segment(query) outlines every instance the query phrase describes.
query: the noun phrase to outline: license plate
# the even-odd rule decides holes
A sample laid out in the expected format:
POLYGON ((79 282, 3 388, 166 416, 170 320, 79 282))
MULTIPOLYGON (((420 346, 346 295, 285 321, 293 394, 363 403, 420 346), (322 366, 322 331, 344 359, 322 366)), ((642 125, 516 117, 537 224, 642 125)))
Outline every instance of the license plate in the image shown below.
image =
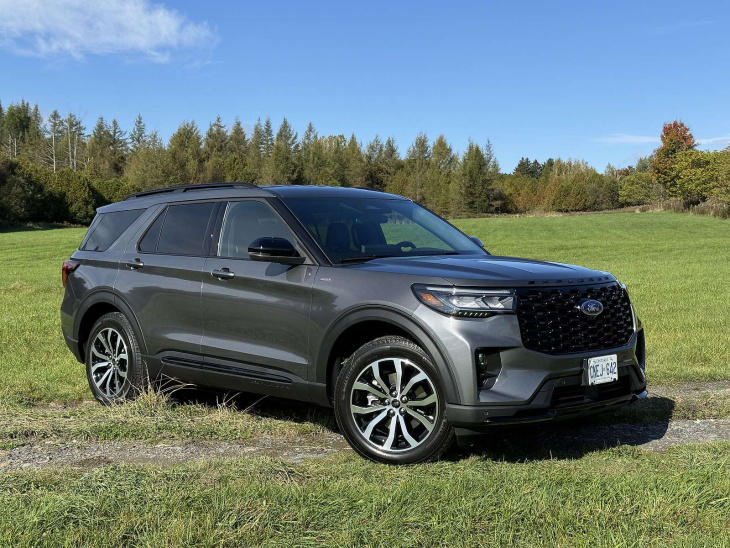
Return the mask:
POLYGON ((607 383, 618 380, 617 355, 604 356, 589 358, 586 365, 587 369, 588 385, 597 385, 607 383))

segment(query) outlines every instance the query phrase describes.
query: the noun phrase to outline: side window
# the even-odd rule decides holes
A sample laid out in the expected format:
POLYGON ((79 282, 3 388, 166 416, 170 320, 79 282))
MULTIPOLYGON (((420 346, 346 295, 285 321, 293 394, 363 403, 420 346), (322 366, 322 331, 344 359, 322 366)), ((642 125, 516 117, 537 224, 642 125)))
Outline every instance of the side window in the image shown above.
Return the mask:
POLYGON ((106 251, 121 235, 142 213, 145 209, 135 209, 129 210, 106 213, 99 215, 99 219, 94 221, 82 249, 88 251, 106 251))
POLYGON ((296 240, 292 232, 269 205, 263 202, 255 201, 228 202, 225 212, 218 249, 218 256, 222 257, 241 258, 249 259, 248 248, 252 242, 261 237, 278 237, 287 239, 296 246, 296 240))
POLYGON ((145 253, 152 253, 156 252, 161 229, 167 213, 167 209, 165 209, 156 219, 149 228, 143 237, 139 244, 139 251, 145 253))
POLYGON ((202 255, 206 232, 214 202, 174 205, 169 206, 162 227, 157 248, 158 253, 198 256, 202 255))

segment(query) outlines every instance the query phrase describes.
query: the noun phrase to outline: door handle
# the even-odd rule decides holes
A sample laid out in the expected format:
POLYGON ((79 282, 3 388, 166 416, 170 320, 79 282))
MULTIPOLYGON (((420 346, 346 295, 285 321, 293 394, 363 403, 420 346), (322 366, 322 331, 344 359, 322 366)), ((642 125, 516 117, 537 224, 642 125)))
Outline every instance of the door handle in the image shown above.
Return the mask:
POLYGON ((211 271, 211 275, 219 279, 223 280, 227 280, 235 278, 235 273, 231 272, 228 268, 221 268, 223 269, 215 270, 211 271))
POLYGON ((125 265, 131 269, 138 269, 143 267, 144 263, 138 258, 137 258, 133 261, 127 262, 125 265))

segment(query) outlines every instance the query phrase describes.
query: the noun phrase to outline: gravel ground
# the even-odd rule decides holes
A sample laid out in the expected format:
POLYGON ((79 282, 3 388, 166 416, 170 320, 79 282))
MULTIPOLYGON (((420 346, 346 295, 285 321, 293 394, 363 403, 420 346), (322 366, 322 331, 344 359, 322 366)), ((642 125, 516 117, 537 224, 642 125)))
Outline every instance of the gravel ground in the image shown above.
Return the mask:
MULTIPOLYGON (((290 438, 263 437, 235 442, 218 441, 149 443, 134 441, 104 442, 84 442, 72 440, 52 439, 25 445, 6 451, 0 450, 0 473, 19 470, 67 466, 91 469, 108 464, 117 463, 162 465, 217 458, 238 458, 246 456, 267 456, 293 462, 311 458, 322 458, 341 453, 354 454, 340 434, 329 433, 324 435, 290 438)), ((730 440, 730 419, 707 419, 703 420, 680 420, 651 423, 615 424, 601 425, 588 422, 569 422, 498 430, 478 445, 470 448, 457 448, 451 453, 457 458, 475 454, 486 454, 494 458, 507 454, 520 458, 543 458, 547 456, 573 455, 602 448, 626 445, 654 452, 662 452, 672 446, 730 440)), ((671 398, 686 398, 711 394, 730 393, 730 382, 706 382, 672 386, 651 387, 652 396, 671 398)))

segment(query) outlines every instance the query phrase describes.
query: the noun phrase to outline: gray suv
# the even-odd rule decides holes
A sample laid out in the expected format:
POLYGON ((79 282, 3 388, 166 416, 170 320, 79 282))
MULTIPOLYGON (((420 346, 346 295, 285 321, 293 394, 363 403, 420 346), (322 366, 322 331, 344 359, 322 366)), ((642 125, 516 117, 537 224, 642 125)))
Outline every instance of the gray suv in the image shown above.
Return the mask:
POLYGON ((467 236, 447 222, 406 198, 365 189, 284 186, 260 187, 242 182, 174 187, 137 193, 118 203, 100 208, 83 242, 61 269, 65 290, 60 320, 67 345, 86 369, 91 392, 103 404, 133 398, 149 380, 163 376, 199 385, 263 394, 333 406, 341 432, 361 456, 387 463, 413 463, 440 457, 455 436, 462 444, 498 425, 532 423, 616 408, 646 395, 644 333, 625 288, 611 274, 569 265, 490 255, 477 238, 467 236))

